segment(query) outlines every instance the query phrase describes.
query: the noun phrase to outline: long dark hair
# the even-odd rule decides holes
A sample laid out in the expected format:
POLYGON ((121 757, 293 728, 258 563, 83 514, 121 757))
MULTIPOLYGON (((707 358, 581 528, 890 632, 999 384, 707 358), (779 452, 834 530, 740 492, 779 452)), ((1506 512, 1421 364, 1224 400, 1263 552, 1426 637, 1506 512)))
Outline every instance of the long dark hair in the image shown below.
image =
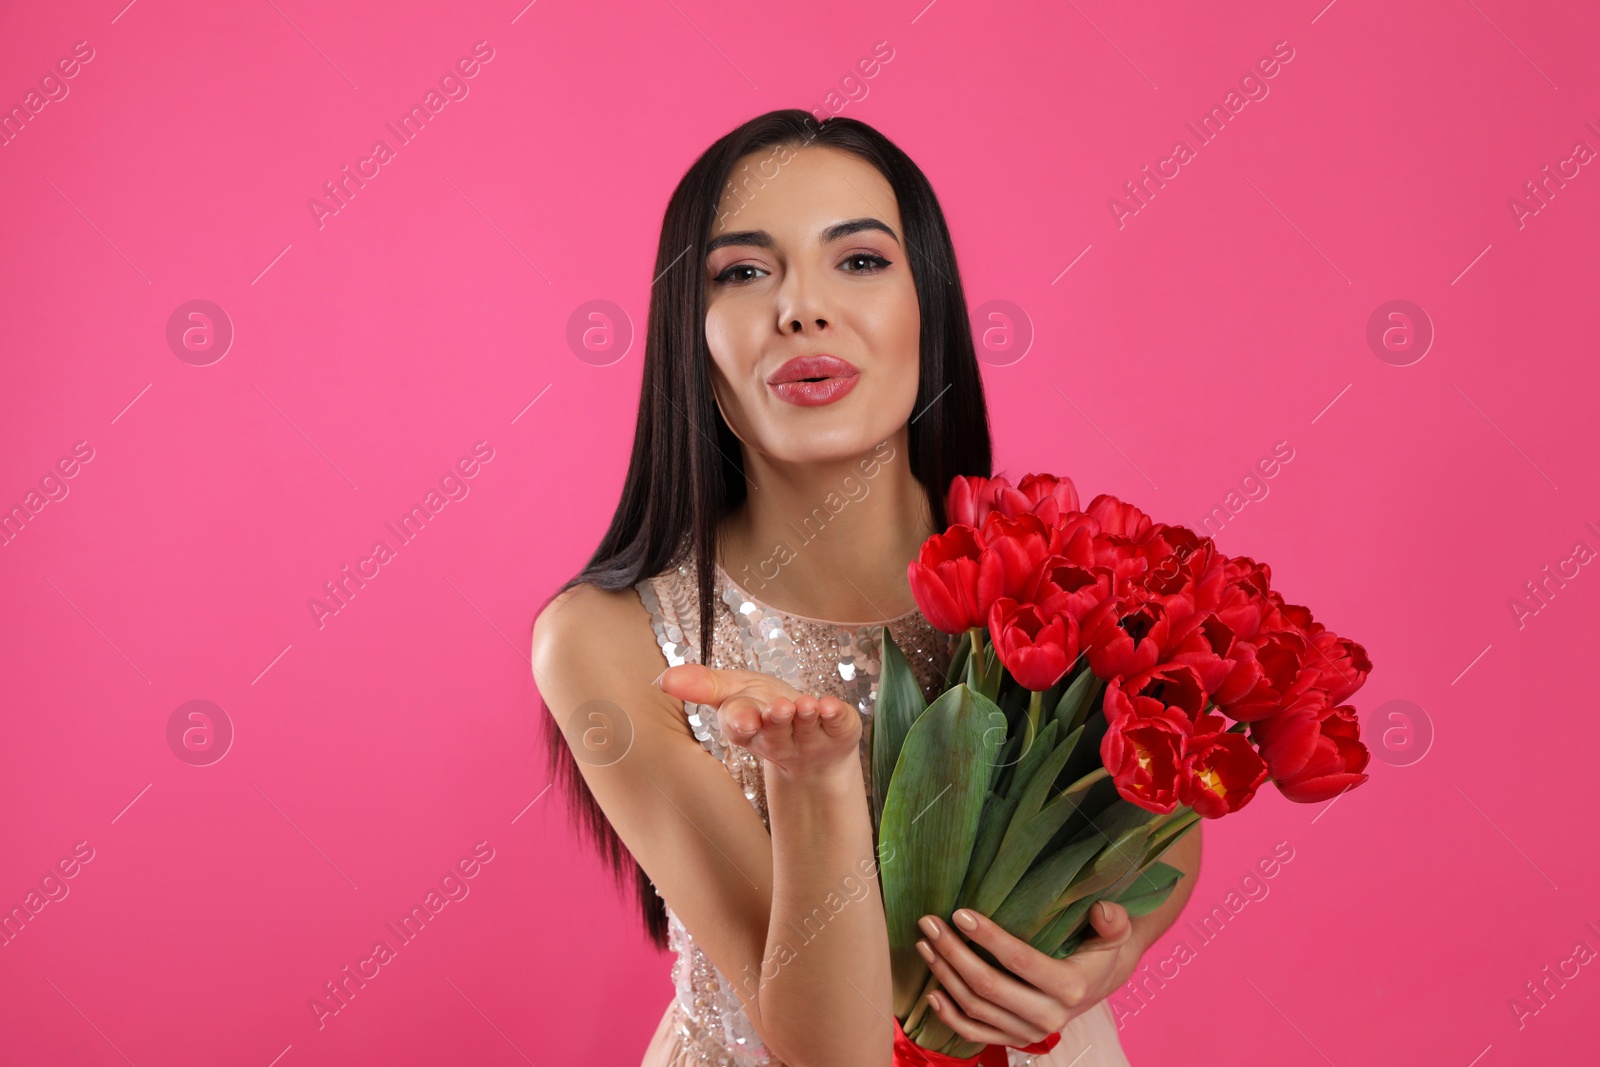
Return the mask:
MULTIPOLYGON (((718 526, 748 495, 740 443, 723 419, 713 397, 705 335, 705 252, 725 187, 734 187, 741 200, 760 188, 767 161, 731 174, 739 159, 758 150, 819 145, 851 152, 875 166, 886 177, 898 201, 906 249, 920 307, 920 381, 908 438, 910 470, 927 492, 935 529, 946 526, 945 493, 954 475, 991 475, 992 454, 986 405, 952 241, 941 209, 927 178, 905 153, 877 130, 850 117, 819 120, 805 110, 785 108, 755 117, 714 142, 692 165, 677 186, 664 212, 649 306, 641 393, 629 466, 612 522, 586 566, 550 597, 582 582, 610 591, 624 590, 679 563, 690 550, 697 566, 701 649, 711 649, 713 572, 718 526)), ((647 933, 658 949, 668 947, 665 905, 596 802, 553 716, 542 707, 549 773, 568 799, 574 821, 594 842, 622 886, 630 865, 647 933)))

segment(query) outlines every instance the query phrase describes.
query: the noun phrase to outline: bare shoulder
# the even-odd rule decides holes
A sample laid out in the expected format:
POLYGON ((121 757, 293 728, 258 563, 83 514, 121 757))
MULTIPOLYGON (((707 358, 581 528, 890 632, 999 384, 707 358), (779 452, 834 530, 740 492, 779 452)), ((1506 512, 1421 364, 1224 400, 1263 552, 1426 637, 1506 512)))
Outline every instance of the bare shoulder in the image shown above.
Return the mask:
POLYGON ((556 595, 540 613, 534 623, 534 646, 536 650, 543 646, 557 647, 577 641, 598 637, 617 624, 638 623, 649 634, 649 616, 635 589, 607 590, 589 583, 578 583, 556 595))
POLYGON ((667 664, 651 626, 650 615, 635 589, 607 590, 582 582, 558 594, 540 613, 533 626, 531 662, 536 684, 552 714, 559 715, 591 700, 604 700, 630 708, 652 706, 673 712, 668 719, 681 718, 680 704, 650 684, 667 664))
MULTIPOLYGON (((643 669, 662 657, 651 628, 649 614, 634 589, 606 590, 588 583, 580 583, 556 595, 533 622, 532 664, 536 677, 551 683, 575 669, 607 673, 631 667, 643 669)), ((661 667, 644 674, 644 681, 652 679, 661 667)))

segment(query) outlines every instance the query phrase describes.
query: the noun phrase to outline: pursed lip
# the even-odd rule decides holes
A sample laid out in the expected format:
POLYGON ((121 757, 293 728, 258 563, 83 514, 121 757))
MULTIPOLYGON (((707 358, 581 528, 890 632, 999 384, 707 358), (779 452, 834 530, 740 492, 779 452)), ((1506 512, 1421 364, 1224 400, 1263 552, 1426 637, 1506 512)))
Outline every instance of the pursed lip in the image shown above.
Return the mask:
POLYGON ((847 378, 859 376, 859 370, 849 362, 828 354, 796 357, 779 366, 766 380, 769 385, 777 385, 809 379, 847 378))

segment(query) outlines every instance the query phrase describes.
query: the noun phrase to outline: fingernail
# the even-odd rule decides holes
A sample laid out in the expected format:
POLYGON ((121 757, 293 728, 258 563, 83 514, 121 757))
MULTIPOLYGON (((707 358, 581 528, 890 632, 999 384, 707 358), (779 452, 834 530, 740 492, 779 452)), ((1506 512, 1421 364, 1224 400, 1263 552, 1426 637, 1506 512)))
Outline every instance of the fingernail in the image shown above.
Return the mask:
POLYGON ((1114 913, 1110 904, 1106 902, 1102 901, 1100 905, 1103 920, 1109 922, 1113 919, 1114 913))
POLYGON ((931 963, 934 958, 934 952, 925 940, 919 940, 916 943, 916 947, 925 960, 931 963))
POLYGON ((659 687, 661 680, 665 673, 665 668, 664 670, 653 679, 651 684, 659 687))
POLYGON ((939 928, 937 923, 930 917, 926 916, 919 920, 919 925, 928 936, 930 940, 936 940, 939 936, 939 928))
POLYGON ((974 931, 978 928, 978 923, 974 915, 969 911, 963 909, 955 912, 954 917, 955 922, 961 927, 969 931, 974 931))

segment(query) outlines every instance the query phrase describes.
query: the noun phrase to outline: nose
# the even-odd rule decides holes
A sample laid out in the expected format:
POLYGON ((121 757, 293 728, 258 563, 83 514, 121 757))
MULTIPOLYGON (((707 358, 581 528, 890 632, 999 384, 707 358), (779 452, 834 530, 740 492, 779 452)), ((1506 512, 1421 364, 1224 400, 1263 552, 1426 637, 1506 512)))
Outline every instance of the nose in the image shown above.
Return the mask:
POLYGON ((820 293, 821 287, 807 278, 805 269, 791 269, 786 275, 777 293, 777 322, 781 333, 801 334, 809 330, 825 330, 829 324, 829 312, 820 293))

